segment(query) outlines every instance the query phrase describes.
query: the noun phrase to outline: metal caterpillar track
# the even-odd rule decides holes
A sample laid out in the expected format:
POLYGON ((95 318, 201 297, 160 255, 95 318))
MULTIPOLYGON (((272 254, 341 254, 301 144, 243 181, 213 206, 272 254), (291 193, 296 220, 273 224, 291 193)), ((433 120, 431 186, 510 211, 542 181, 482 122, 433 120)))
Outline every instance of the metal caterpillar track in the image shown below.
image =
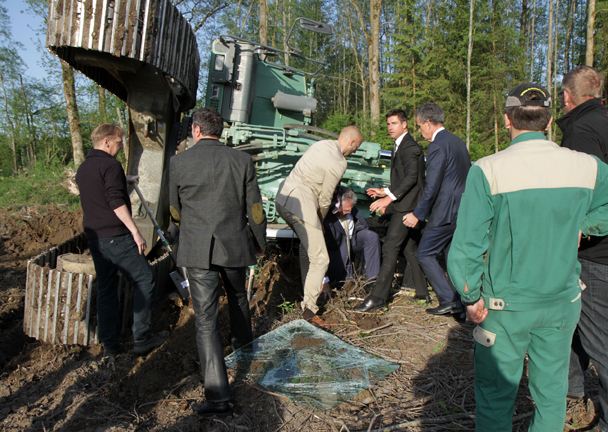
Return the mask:
POLYGON ((180 111, 184 111, 195 105, 200 60, 195 36, 188 22, 169 0, 51 0, 50 4, 46 43, 49 50, 99 84, 126 101, 128 91, 120 76, 121 71, 136 73, 142 63, 154 66, 167 77, 174 93, 180 102, 180 111), (102 53, 122 59, 121 63, 111 62, 96 53, 102 53))

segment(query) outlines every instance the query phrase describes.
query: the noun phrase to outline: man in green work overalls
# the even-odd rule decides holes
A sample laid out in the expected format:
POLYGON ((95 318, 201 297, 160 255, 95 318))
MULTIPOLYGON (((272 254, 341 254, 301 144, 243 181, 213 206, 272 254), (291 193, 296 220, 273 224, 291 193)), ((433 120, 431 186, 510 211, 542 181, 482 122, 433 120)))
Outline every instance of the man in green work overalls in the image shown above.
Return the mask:
POLYGON ((547 89, 527 82, 514 88, 507 97, 504 122, 511 138, 510 148, 477 161, 469 172, 448 261, 448 271, 471 320, 479 325, 474 331, 475 355, 476 431, 511 432, 515 399, 526 356, 528 352, 529 388, 536 406, 529 430, 547 432, 562 431, 565 418, 568 368, 571 338, 580 314, 580 294, 584 286, 579 283, 580 267, 576 254, 581 235, 608 235, 608 166, 594 157, 567 149, 547 140, 543 133, 552 124, 551 99, 547 89))

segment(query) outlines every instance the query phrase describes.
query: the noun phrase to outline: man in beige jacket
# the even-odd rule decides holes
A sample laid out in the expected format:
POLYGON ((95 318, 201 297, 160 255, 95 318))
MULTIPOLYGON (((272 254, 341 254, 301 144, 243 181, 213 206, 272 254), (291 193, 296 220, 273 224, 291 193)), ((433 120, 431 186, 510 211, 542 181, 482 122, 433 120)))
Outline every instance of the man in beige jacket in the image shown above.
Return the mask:
POLYGON ((304 285, 303 318, 312 323, 323 326, 323 321, 315 315, 318 309, 316 304, 329 263, 329 258, 322 229, 322 223, 329 209, 334 191, 346 170, 347 164, 345 157, 353 153, 361 144, 364 138, 356 126, 348 126, 342 130, 337 140, 322 140, 312 145, 299 160, 287 178, 279 188, 276 200, 278 213, 294 231, 301 242, 300 253, 300 263, 309 263, 308 269, 302 264, 302 277, 304 285))

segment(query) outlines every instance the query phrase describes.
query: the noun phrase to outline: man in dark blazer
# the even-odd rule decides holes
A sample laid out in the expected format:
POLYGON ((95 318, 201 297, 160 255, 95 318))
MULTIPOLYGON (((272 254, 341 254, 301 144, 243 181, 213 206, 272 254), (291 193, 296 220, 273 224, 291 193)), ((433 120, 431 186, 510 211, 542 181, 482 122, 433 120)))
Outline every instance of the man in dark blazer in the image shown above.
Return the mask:
POLYGON ((231 342, 235 349, 252 341, 250 310, 246 294, 246 267, 256 263, 256 253, 262 255, 266 241, 266 219, 253 161, 249 154, 228 147, 219 141, 223 127, 223 118, 212 108, 202 108, 193 113, 192 134, 196 144, 191 148, 173 157, 170 164, 170 189, 171 213, 174 219, 180 222, 180 243, 177 260, 178 266, 186 267, 191 290, 197 333, 197 343, 204 382, 206 403, 193 405, 193 410, 201 415, 225 417, 231 414, 230 393, 218 326, 219 279, 221 274, 229 305, 231 342))
POLYGON ((411 268, 415 286, 417 298, 429 300, 426 280, 416 257, 418 230, 403 226, 402 217, 413 210, 421 198, 425 183, 424 164, 424 155, 421 148, 407 131, 407 115, 402 109, 393 109, 386 114, 387 124, 389 134, 395 141, 391 159, 391 172, 390 176, 391 184, 389 188, 369 188, 366 193, 371 197, 379 197, 370 205, 370 210, 383 213, 381 218, 374 222, 388 227, 382 248, 382 262, 377 281, 368 297, 358 306, 353 309, 358 312, 369 312, 385 306, 390 293, 397 261, 402 246, 405 241, 404 254, 411 268))
POLYGON ((463 140, 443 128, 444 114, 439 105, 432 103, 425 103, 418 108, 415 114, 418 128, 424 139, 430 141, 427 151, 427 163, 426 184, 422 198, 413 212, 403 216, 403 222, 405 226, 412 228, 418 225, 419 221, 429 217, 416 254, 421 266, 438 298, 440 306, 425 310, 431 314, 441 315, 450 313, 459 314, 464 312, 454 287, 437 260, 438 254, 445 249, 447 256, 456 225, 458 211, 470 164, 470 156, 463 140))
POLYGON ((322 291, 326 296, 330 293, 328 283, 334 284, 350 280, 354 277, 353 259, 356 254, 363 252, 365 261, 366 276, 367 280, 375 280, 378 274, 380 266, 380 242, 378 234, 370 230, 367 223, 356 207, 357 197, 353 190, 343 186, 337 186, 329 211, 323 222, 325 239, 330 261, 322 291))

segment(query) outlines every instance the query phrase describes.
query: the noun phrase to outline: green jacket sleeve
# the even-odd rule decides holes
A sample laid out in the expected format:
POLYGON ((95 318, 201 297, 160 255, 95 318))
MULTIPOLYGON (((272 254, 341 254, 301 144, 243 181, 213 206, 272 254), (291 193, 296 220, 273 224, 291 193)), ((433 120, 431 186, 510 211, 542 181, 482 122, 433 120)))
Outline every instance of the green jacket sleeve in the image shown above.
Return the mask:
POLYGON ((597 160, 598 166, 596 182, 591 201, 587 214, 582 224, 581 230, 585 235, 598 236, 604 236, 608 235, 608 165, 600 161, 597 157, 592 156, 597 160))
POLYGON ((481 279, 484 269, 484 253, 488 250, 489 240, 488 230, 494 215, 494 209, 491 191, 489 184, 482 169, 476 165, 471 168, 467 177, 465 191, 462 197, 457 220, 457 226, 448 257, 448 272, 453 284, 465 302, 475 302, 480 296, 481 279), (465 293, 465 285, 469 287, 465 293))

